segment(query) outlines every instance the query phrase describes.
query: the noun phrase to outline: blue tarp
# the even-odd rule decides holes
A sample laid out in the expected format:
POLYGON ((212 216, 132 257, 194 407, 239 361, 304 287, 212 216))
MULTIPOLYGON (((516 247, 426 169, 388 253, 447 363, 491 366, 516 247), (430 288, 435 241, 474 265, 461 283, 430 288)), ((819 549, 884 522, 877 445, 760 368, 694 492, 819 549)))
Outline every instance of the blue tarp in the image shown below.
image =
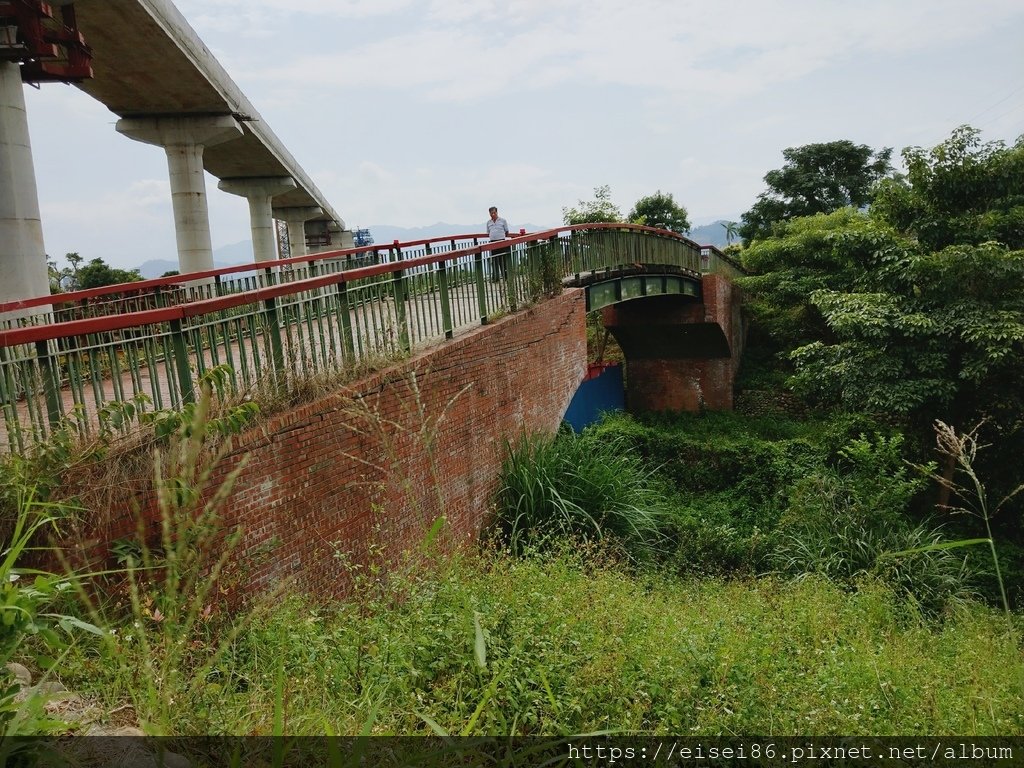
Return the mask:
POLYGON ((581 384, 573 398, 563 418, 578 433, 586 426, 599 420, 601 412, 624 410, 624 394, 622 368, 619 364, 606 364, 602 365, 592 365, 590 374, 581 384))

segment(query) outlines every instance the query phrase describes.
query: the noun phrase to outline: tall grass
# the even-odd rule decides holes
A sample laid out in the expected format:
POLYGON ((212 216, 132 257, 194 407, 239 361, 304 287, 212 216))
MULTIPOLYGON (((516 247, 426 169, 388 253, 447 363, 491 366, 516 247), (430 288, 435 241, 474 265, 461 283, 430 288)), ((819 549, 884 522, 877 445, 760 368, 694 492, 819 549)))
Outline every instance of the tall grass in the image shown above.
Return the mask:
POLYGON ((653 473, 630 448, 625 440, 614 436, 601 437, 587 431, 578 436, 563 430, 554 438, 541 435, 526 436, 517 445, 507 445, 507 456, 501 469, 499 490, 497 494, 496 525, 500 540, 516 553, 545 548, 569 538, 584 540, 610 539, 636 558, 647 559, 663 544, 664 493, 653 473))
POLYGON ((926 475, 912 471, 901 458, 902 439, 862 435, 839 449, 837 466, 825 466, 806 475, 797 483, 776 534, 777 544, 771 559, 781 572, 800 578, 814 573, 850 586, 865 578, 879 578, 933 615, 973 596, 966 561, 948 546, 945 529, 928 521, 916 522, 908 514, 913 497, 925 487, 926 475), (889 556, 893 551, 907 551, 907 556, 898 559, 889 556))
POLYGON ((153 452, 153 479, 157 506, 155 520, 147 520, 144 511, 139 512, 137 539, 119 545, 123 569, 107 580, 105 591, 79 589, 79 598, 97 623, 112 628, 97 650, 110 674, 110 688, 127 695, 140 725, 149 735, 173 734, 180 706, 194 698, 197 689, 207 687, 236 634, 263 609, 265 602, 254 598, 254 606, 234 617, 228 612, 231 585, 224 577, 235 556, 242 529, 226 530, 221 518, 235 481, 246 464, 244 456, 219 485, 211 482, 220 460, 231 450, 231 439, 218 434, 216 450, 207 443, 217 427, 210 418, 211 388, 205 385, 195 407, 183 413, 175 432, 153 452))
POLYGON ((41 683, 66 655, 81 632, 102 635, 102 629, 75 616, 66 606, 68 594, 73 592, 75 575, 63 576, 25 564, 38 550, 45 547, 45 538, 68 513, 60 506, 37 498, 34 489, 27 487, 13 497, 16 513, 9 533, 4 536, 0 551, 0 766, 21 759, 27 760, 35 745, 9 737, 59 733, 67 727, 66 723, 46 712, 47 695, 36 686, 23 692, 7 664, 13 662, 25 662, 45 671, 41 683))
MULTIPOLYGON (((1024 698, 1013 682, 1024 661, 1006 641, 996 612, 978 604, 966 604, 939 625, 926 623, 894 592, 875 581, 852 593, 818 577, 791 583, 774 578, 670 580, 650 573, 639 576, 614 561, 569 546, 540 557, 520 558, 504 553, 449 558, 429 575, 328 605, 292 595, 246 625, 217 664, 218 678, 184 692, 167 726, 176 733, 319 734, 374 734, 562 735, 614 729, 656 734, 877 735, 946 733, 1007 736, 1024 734, 1024 698)), ((106 687, 102 672, 89 681, 98 688, 106 687)))

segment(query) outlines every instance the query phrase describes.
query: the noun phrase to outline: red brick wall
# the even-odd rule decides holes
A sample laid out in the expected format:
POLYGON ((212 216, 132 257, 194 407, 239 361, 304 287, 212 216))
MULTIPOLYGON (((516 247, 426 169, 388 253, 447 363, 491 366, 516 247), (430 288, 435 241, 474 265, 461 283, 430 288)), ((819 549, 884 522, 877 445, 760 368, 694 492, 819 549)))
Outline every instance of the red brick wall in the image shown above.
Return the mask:
POLYGON ((667 411, 697 412, 703 409, 716 410, 733 410, 733 363, 731 359, 637 359, 627 361, 628 390, 626 394, 626 405, 629 412, 667 411))
POLYGON ((702 303, 685 304, 675 297, 639 299, 604 309, 604 324, 614 330, 626 357, 627 394, 626 401, 628 411, 697 411, 703 408, 715 410, 731 410, 733 406, 733 386, 743 351, 744 335, 739 290, 726 278, 716 275, 704 275, 702 283, 702 303), (637 348, 636 354, 631 353, 631 344, 637 348))
MULTIPOLYGON (((319 594, 340 594, 347 588, 347 572, 335 554, 344 551, 354 562, 365 562, 372 547, 381 547, 387 560, 420 543, 439 514, 448 519, 441 539, 448 548, 476 539, 487 518, 504 452, 504 442, 534 431, 553 433, 586 371, 585 311, 582 291, 577 289, 483 327, 356 382, 340 392, 273 417, 237 440, 234 450, 218 466, 216 477, 222 478, 248 453, 248 461, 235 483, 224 520, 227 529, 241 523, 244 533, 238 552, 245 569, 246 590, 256 591, 293 576, 301 588, 319 594)), ((132 532, 108 529, 109 541, 132 532)))

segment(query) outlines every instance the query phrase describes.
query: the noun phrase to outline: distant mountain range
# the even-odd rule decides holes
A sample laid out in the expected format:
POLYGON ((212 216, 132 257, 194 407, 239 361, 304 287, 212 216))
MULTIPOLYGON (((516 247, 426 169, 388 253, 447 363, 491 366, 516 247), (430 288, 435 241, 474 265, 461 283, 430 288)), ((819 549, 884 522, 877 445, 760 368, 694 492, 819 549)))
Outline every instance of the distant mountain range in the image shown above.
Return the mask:
MULTIPOLYGON (((251 241, 245 240, 213 249, 214 269, 253 261, 253 253, 251 241)), ((177 260, 163 259, 151 259, 139 265, 138 270, 144 279, 157 278, 170 271, 176 271, 180 268, 177 260)))
MULTIPOLYGON (((476 234, 485 232, 483 220, 474 224, 449 224, 441 222, 428 226, 407 228, 388 225, 373 225, 358 228, 369 230, 376 244, 392 244, 395 240, 404 241, 418 240, 457 234, 476 234)), ((515 233, 521 228, 528 232, 543 231, 552 227, 532 224, 518 224, 514 221, 509 223, 515 233)))
MULTIPOLYGON (((359 228, 369 230, 376 244, 386 245, 396 241, 412 241, 447 235, 479 233, 483 231, 483 222, 472 224, 450 224, 439 222, 432 225, 420 227, 401 227, 390 225, 374 225, 359 228)), ((213 251, 215 268, 245 263, 251 263, 253 259, 251 241, 245 240, 219 247, 213 251)), ((691 229, 689 237, 702 245, 712 245, 722 248, 726 246, 725 220, 720 220, 691 229)), ((147 279, 159 277, 167 272, 179 269, 177 260, 155 259, 142 263, 138 268, 143 277, 147 279)), ((539 232, 553 227, 546 225, 524 224, 519 226, 529 232, 539 232)))
POLYGON ((693 228, 688 236, 691 239, 702 245, 711 245, 720 248, 724 248, 728 244, 726 236, 726 230, 723 225, 729 223, 727 220, 717 220, 717 221, 697 227, 693 228))

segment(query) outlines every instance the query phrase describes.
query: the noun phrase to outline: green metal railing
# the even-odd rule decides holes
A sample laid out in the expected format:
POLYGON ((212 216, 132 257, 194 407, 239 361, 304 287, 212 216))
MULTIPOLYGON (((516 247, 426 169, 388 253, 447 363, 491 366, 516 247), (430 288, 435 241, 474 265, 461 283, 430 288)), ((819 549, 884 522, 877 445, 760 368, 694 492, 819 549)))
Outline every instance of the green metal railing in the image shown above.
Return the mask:
POLYGON ((628 225, 586 225, 464 247, 452 239, 386 246, 307 259, 300 267, 276 261, 226 288, 225 271, 183 276, 188 282, 201 277, 206 283, 188 287, 192 301, 169 300, 166 285, 134 297, 142 308, 128 313, 102 295, 78 305, 85 318, 45 324, 21 321, 22 327, 0 331, 0 451, 21 451, 67 426, 86 436, 122 422, 124 406, 143 411, 178 409, 194 399, 199 379, 217 366, 231 370, 230 387, 237 395, 252 391, 263 383, 330 374, 373 360, 399 357, 559 292, 562 286, 625 268, 668 269, 698 277, 703 270, 731 274, 736 265, 714 249, 707 250, 672 233, 628 225), (361 266, 351 268, 353 255, 361 259, 361 266))

